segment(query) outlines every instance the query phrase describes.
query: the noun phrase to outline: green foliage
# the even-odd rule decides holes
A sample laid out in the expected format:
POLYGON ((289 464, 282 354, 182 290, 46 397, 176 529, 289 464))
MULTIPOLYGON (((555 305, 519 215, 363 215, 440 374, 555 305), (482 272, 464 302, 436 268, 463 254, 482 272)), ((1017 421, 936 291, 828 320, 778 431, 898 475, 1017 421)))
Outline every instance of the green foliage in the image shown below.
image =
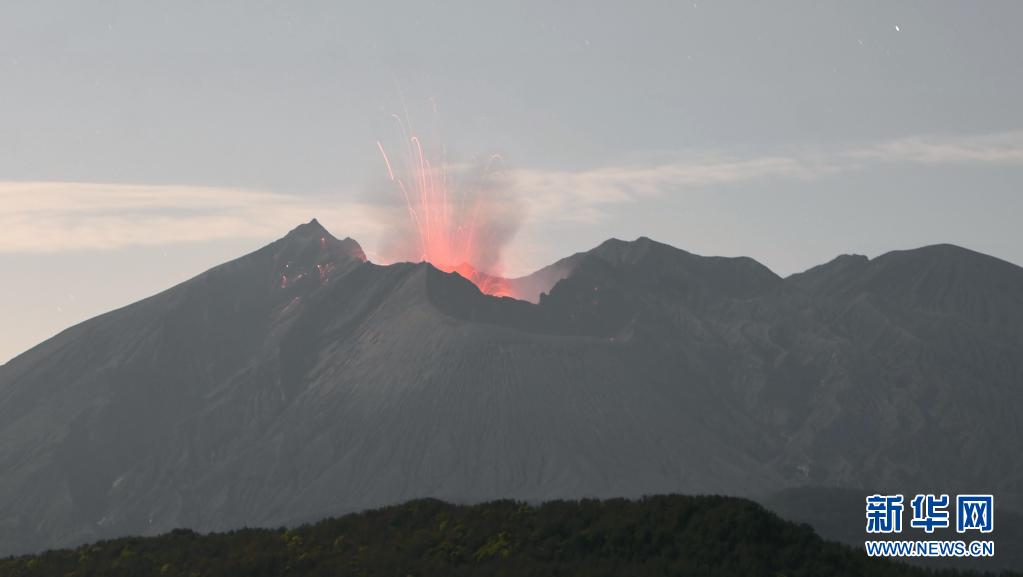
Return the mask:
POLYGON ((432 500, 422 500, 290 529, 248 529, 204 536, 182 529, 154 538, 124 538, 39 555, 0 559, 0 577, 64 576, 145 576, 178 577, 207 576, 376 576, 563 575, 609 576, 613 575, 758 576, 919 576, 939 574, 879 559, 868 559, 863 552, 819 539, 808 526, 788 523, 748 500, 721 497, 658 496, 635 501, 621 499, 550 502, 536 507, 507 500, 472 506, 455 506, 432 500))

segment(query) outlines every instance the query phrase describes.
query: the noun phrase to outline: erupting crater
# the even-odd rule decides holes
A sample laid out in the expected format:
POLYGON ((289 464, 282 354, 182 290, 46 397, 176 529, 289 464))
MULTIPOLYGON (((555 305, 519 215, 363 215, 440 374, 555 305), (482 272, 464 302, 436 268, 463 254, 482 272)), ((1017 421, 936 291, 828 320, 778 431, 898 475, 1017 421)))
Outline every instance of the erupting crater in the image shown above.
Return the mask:
POLYGON ((428 262, 442 271, 457 273, 474 284, 484 293, 496 296, 513 296, 510 285, 502 275, 501 251, 517 227, 520 212, 518 201, 505 188, 493 169, 500 159, 497 155, 491 156, 486 163, 475 168, 463 166, 450 167, 443 155, 433 157, 425 152, 423 142, 396 116, 404 142, 399 153, 391 155, 378 140, 377 145, 385 165, 389 182, 403 201, 407 219, 397 225, 397 232, 402 239, 391 253, 392 260, 415 260, 428 262))

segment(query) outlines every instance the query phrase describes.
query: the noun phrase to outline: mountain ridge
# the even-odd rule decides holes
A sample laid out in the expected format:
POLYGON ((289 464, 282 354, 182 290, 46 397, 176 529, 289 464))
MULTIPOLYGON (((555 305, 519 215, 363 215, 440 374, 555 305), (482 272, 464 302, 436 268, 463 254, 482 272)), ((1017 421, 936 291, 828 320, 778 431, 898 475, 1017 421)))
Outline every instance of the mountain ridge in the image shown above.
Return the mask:
POLYGON ((609 242, 570 258, 571 270, 538 295, 537 304, 485 295, 467 280, 424 263, 372 264, 353 239, 337 240, 313 219, 273 243, 144 300, 76 325, 0 367, 0 469, 0 541, 14 552, 127 534, 153 534, 181 526, 207 530, 295 522, 423 497, 472 502, 497 498, 544 499, 709 491, 749 496, 808 484, 858 489, 905 488, 942 481, 942 490, 994 491, 1006 507, 1023 503, 1016 419, 1023 400, 1013 385, 1023 374, 1021 346, 1000 318, 1015 318, 1014 270, 966 255, 966 270, 996 271, 991 284, 975 278, 987 305, 947 298, 948 292, 879 293, 893 266, 889 258, 861 291, 831 293, 851 272, 840 266, 785 280, 750 258, 700 257, 648 239, 609 242), (990 315, 990 307, 1011 307, 1005 314, 990 315))

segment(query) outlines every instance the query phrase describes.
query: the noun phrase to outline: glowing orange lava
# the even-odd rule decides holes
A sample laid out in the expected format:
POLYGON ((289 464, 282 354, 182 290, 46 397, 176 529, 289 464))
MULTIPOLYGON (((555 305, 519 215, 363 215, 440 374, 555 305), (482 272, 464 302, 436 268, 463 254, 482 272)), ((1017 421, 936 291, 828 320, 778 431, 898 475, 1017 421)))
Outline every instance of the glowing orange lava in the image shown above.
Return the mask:
POLYGON ((461 192, 450 189, 447 163, 441 158, 436 167, 425 152, 419 136, 405 134, 405 151, 392 162, 383 145, 377 141, 378 148, 383 158, 388 177, 404 200, 410 223, 414 228, 415 248, 421 261, 429 262, 440 270, 457 273, 475 284, 482 292, 497 296, 511 296, 507 281, 501 277, 500 262, 481 263, 482 255, 499 253, 500 247, 486 246, 491 240, 487 228, 493 207, 484 207, 485 195, 480 193, 486 185, 495 156, 490 159, 474 189, 461 187, 461 192), (481 264, 486 264, 487 272, 481 271, 481 264))

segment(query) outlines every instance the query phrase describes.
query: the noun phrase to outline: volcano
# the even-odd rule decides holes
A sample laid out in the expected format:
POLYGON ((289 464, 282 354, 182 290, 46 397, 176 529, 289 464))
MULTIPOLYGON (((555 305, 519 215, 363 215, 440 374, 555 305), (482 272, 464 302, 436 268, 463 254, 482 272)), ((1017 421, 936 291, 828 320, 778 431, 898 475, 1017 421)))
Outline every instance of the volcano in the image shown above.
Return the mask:
POLYGON ((533 302, 486 294, 462 275, 422 263, 373 264, 354 240, 335 238, 314 219, 274 243, 153 296, 71 327, 0 367, 0 553, 18 553, 126 534, 152 535, 181 526, 203 531, 297 523, 421 496, 464 503, 501 498, 532 500, 673 493, 720 493, 755 497, 810 486, 866 491, 993 492, 1001 509, 1023 509, 1023 436, 1019 435, 1023 390, 1023 268, 949 244, 895 252, 874 259, 850 255, 784 279, 751 258, 701 257, 649 239, 611 240, 520 279, 500 279, 533 302))

